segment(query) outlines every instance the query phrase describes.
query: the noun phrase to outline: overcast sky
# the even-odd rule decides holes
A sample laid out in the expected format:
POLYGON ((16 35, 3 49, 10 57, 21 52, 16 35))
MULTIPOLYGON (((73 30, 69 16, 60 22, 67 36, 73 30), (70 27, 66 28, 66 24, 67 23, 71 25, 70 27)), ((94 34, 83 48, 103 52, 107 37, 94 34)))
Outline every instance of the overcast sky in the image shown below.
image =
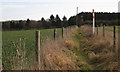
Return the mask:
POLYGON ((95 11, 100 12, 118 12, 118 1, 120 0, 0 0, 0 21, 11 20, 26 20, 28 18, 34 20, 40 20, 43 16, 46 19, 48 19, 52 13, 55 17, 57 13, 61 18, 65 15, 68 19, 71 15, 72 16, 76 14, 76 7, 79 7, 79 11, 77 12, 92 12, 92 9, 95 9, 95 11))

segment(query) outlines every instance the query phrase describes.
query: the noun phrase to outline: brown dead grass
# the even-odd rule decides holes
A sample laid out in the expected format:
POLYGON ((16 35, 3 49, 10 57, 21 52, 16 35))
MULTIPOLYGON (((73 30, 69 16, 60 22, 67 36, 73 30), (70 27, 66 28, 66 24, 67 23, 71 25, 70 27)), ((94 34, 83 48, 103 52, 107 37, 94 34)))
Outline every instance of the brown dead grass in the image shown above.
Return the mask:
POLYGON ((103 69, 105 70, 112 70, 110 71, 114 70, 118 70, 118 62, 111 62, 111 64, 110 62, 108 66, 103 69))
MULTIPOLYGON (((113 70, 117 68, 117 51, 118 41, 116 41, 116 49, 115 50, 116 52, 111 51, 113 50, 113 33, 108 31, 105 31, 105 37, 103 37, 103 33, 102 29, 99 29, 99 30, 98 34, 99 32, 98 36, 96 32, 94 36, 92 33, 92 28, 91 26, 83 25, 85 26, 81 26, 81 30, 84 38, 88 40, 86 40, 80 41, 84 43, 85 45, 85 43, 87 44, 91 44, 86 48, 84 49, 86 50, 90 50, 88 54, 88 56, 91 61, 91 63, 99 63, 98 66, 99 67, 106 63, 107 61, 107 64, 104 69, 111 69, 113 70)), ((119 35, 116 34, 116 40, 119 38, 117 36, 119 35)))
MULTIPOLYGON (((77 49, 79 48, 79 44, 76 44, 72 38, 73 34, 74 33, 71 33, 76 31, 77 33, 77 28, 73 27, 75 28, 72 28, 72 30, 66 33, 65 31, 64 37, 62 40, 61 36, 59 39, 55 40, 55 41, 48 38, 47 40, 46 38, 46 42, 45 40, 41 47, 41 53, 40 51, 41 55, 41 63, 40 67, 42 67, 39 69, 44 70, 80 70, 79 66, 76 64, 76 60, 78 59, 74 53, 71 52, 72 48, 76 48, 77 49)), ((31 69, 34 70, 38 70, 38 67, 33 67, 35 66, 39 66, 36 64, 32 66, 31 69)))
POLYGON ((88 25, 83 25, 85 26, 81 26, 81 30, 84 37, 87 38, 91 38, 93 35, 92 31, 92 27, 88 25))

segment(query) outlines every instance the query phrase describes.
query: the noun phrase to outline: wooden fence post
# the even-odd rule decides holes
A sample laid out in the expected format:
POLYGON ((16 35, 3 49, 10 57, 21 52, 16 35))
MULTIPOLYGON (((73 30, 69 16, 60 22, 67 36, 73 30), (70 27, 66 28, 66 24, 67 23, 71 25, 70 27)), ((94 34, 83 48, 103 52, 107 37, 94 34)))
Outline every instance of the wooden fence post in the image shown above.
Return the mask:
POLYGON ((98 24, 97 26, 97 36, 98 34, 98 24))
POLYGON ((67 26, 66 28, 66 37, 67 35, 67 26))
POLYGON ((36 31, 36 61, 38 62, 38 66, 40 70, 40 31, 36 31))
POLYGON ((104 36, 104 24, 103 26, 103 38, 104 36))
POLYGON ((71 31, 71 25, 70 27, 70 33, 71 31))
POLYGON ((56 28, 54 28, 54 41, 56 38, 56 28))
POLYGON ((64 36, 63 35, 64 29, 62 26, 62 39, 64 36))
POLYGON ((69 25, 69 34, 71 31, 71 29, 69 25))
POLYGON ((116 34, 115 36, 116 32, 115 29, 116 31, 115 24, 113 27, 113 45, 114 51, 116 51, 115 46, 116 42, 115 44, 116 38, 116 34))

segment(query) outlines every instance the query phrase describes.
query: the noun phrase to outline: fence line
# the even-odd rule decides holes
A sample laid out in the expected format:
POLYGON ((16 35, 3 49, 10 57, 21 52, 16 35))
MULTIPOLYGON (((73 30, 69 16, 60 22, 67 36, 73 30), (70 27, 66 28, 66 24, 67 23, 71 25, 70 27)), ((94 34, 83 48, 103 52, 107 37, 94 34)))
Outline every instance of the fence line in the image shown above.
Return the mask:
MULTIPOLYGON (((113 50, 115 53, 116 49, 115 51, 116 47, 116 26, 114 24, 113 29, 113 50)), ((103 37, 105 37, 105 28, 104 24, 102 28, 103 32, 103 37)), ((96 27, 97 31, 97 36, 99 34, 98 29, 99 31, 98 27, 99 26, 96 27)), ((116 53, 117 53, 117 52, 116 51, 116 53)))
MULTIPOLYGON (((40 70, 40 43, 41 45, 40 39, 41 41, 40 36, 40 31, 36 31, 35 34, 35 38, 36 36, 35 40, 35 44, 33 43, 29 46, 28 47, 29 44, 28 45, 25 43, 29 43, 27 41, 29 41, 30 37, 29 39, 29 35, 28 38, 22 38, 16 39, 18 40, 13 42, 12 40, 8 45, 8 43, 3 46, 4 48, 7 47, 5 50, 5 52, 4 56, 6 56, 6 57, 3 58, 5 59, 2 59, 11 63, 9 65, 13 67, 10 67, 11 69, 14 68, 13 69, 17 67, 20 71, 21 70, 24 69, 24 65, 25 66, 30 62, 32 62, 30 61, 36 59, 36 61, 37 61, 39 66, 38 66, 40 70), (25 50, 28 50, 31 45, 33 46, 34 44, 35 48, 35 53, 33 53, 29 56, 29 55, 28 51, 25 50), (7 49, 8 47, 11 51, 8 50, 7 52, 7 49), (13 51, 10 49, 15 49, 15 51, 13 51), (14 55, 9 55, 8 54, 9 53, 14 55), (31 58, 36 57, 33 59, 31 58), (12 48, 11 46, 12 44, 12 48), (7 57, 6 55, 8 55, 7 57), (35 54, 35 57, 34 55, 35 54)), ((65 30, 63 26, 62 28, 60 28, 61 33, 60 31, 60 33, 62 38, 64 38, 65 30)), ((54 29, 54 31, 52 33, 54 32, 54 36, 52 35, 54 37, 54 41, 57 37, 56 38, 57 34, 57 29, 54 29)), ((71 28, 69 27, 66 28, 66 32, 68 35, 67 31, 70 32, 71 30, 71 28)), ((32 41, 34 41, 33 39, 32 41)))
MULTIPOLYGON (((30 55, 27 59, 27 54, 25 49, 29 49, 30 48, 25 46, 27 45, 26 42, 28 41, 25 41, 31 39, 29 37, 27 38, 18 38, 20 39, 16 41, 12 41, 3 45, 2 47, 8 47, 9 44, 10 48, 12 44, 12 48, 10 49, 13 49, 13 45, 15 50, 16 51, 12 51, 13 50, 9 51, 10 53, 11 51, 13 52, 11 54, 14 54, 9 56, 8 57, 10 58, 4 57, 4 60, 10 61, 12 63, 8 64, 14 67, 11 68, 19 67, 17 68, 21 70, 24 69, 25 64, 26 64, 30 61, 31 61, 34 54, 30 55), (13 65, 14 63, 16 64, 14 65, 13 65), (18 57, 13 57, 16 56, 18 57), (14 61, 15 59, 16 61, 14 61), (14 62, 18 62, 16 63, 14 62)), ((40 65, 40 41, 41 40, 40 37, 40 31, 36 31, 35 34, 35 38, 36 36, 35 43, 36 43, 35 45, 34 43, 30 45, 34 45, 36 47, 35 50, 36 56, 35 54, 36 58, 35 56, 37 62, 39 63, 37 64, 40 65)), ((61 37, 64 38, 64 32, 65 30, 63 26, 62 28, 60 28, 61 37)), ((55 34, 57 34, 57 30, 58 29, 54 28, 54 40, 55 40, 57 35, 55 34)), ((69 27, 66 28, 66 34, 67 32, 67 31, 71 31, 67 29, 71 28, 69 27)), ((39 65, 39 69, 40 69, 40 66, 39 65)), ((33 39, 32 41, 34 41, 33 39)))
MULTIPOLYGON (((19 48, 15 42, 9 44, 15 44, 16 47, 17 49, 17 55, 18 55, 18 64, 20 64, 20 69, 23 69, 24 66, 24 63, 23 62, 25 61, 25 56, 26 56, 26 53, 25 53, 25 48, 27 48, 27 47, 25 47, 26 44, 25 44, 25 40, 26 40, 25 38, 20 38, 20 40, 16 42, 19 44, 19 48), (20 48, 22 48, 22 42, 23 42, 23 51, 22 54, 21 54, 22 56, 20 57, 19 53, 21 53, 21 51, 20 48), (23 59, 21 60, 21 58, 23 59), (20 63, 20 62, 22 62, 20 63), (23 41, 22 41, 23 40, 23 41), (21 60, 21 61, 20 61, 21 60)), ((39 68, 40 69, 40 41, 41 39, 40 39, 40 31, 36 31, 36 34, 35 35, 36 35, 36 60, 38 62, 39 68)), ((113 26, 113 36, 114 38, 113 38, 113 47, 115 49, 116 46, 115 45, 116 45, 116 35, 115 34, 116 34, 116 27, 115 26, 113 26)), ((62 38, 64 38, 64 31, 65 31, 65 29, 62 26, 61 31, 62 31, 62 38)), ((54 40, 56 40, 56 34, 57 34, 56 28, 54 28, 54 40)), ((71 31, 71 28, 69 27, 66 28, 66 35, 67 35, 67 32, 70 32, 71 31)), ((103 25, 103 38, 105 36, 105 32, 104 31, 105 31, 105 26, 103 25)), ((98 33, 98 26, 97 26, 97 36, 99 33, 98 33)), ((32 58, 32 57, 31 57, 32 58)), ((19 65, 18 66, 19 66, 19 65)))

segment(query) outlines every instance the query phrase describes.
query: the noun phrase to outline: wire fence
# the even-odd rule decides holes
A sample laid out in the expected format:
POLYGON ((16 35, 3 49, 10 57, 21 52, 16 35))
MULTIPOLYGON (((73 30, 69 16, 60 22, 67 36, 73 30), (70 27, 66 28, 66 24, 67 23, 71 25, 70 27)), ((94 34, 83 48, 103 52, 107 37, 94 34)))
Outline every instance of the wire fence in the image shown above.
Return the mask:
MULTIPOLYGON (((35 36, 35 32, 34 30, 34 36, 32 36, 33 34, 31 35, 32 34, 27 34, 27 36, 26 37, 20 36, 16 39, 18 40, 11 41, 13 40, 5 42, 4 42, 2 46, 2 58, 3 70, 17 70, 30 69, 32 63, 36 61, 36 51, 35 53, 36 47, 36 41, 35 36)), ((47 35, 43 29, 43 33, 41 29, 40 44, 41 45, 43 41, 44 41, 48 38, 54 39, 54 29, 52 29, 50 34, 50 31, 47 32, 47 35)), ((69 31, 70 27, 66 28, 64 28, 64 31, 60 28, 56 30, 56 36, 55 36, 56 38, 63 37, 62 34, 62 32, 66 32, 66 33, 70 31, 70 29, 69 31)), ((15 33, 13 36, 14 38, 15 33)))
POLYGON ((114 26, 116 25, 112 26, 104 26, 103 24, 103 27, 96 27, 96 32, 98 36, 101 32, 102 29, 102 37, 106 38, 107 40, 109 36, 110 39, 108 39, 112 41, 113 42, 111 42, 113 46, 113 48, 112 46, 114 53, 115 51, 117 55, 118 51, 117 52, 118 43, 118 34, 120 33, 119 26, 114 26), (100 30, 100 31, 99 32, 99 30, 100 30), (111 40, 111 39, 112 39, 113 40, 111 40))

